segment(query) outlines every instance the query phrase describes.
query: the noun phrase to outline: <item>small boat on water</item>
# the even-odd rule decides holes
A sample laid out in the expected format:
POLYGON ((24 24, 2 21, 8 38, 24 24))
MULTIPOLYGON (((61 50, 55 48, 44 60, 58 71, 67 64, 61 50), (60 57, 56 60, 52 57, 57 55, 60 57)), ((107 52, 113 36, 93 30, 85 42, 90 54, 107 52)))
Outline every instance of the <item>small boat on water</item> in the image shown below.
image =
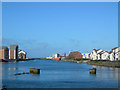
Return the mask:
POLYGON ((54 58, 51 60, 57 60, 58 61, 62 59, 60 58, 54 58))

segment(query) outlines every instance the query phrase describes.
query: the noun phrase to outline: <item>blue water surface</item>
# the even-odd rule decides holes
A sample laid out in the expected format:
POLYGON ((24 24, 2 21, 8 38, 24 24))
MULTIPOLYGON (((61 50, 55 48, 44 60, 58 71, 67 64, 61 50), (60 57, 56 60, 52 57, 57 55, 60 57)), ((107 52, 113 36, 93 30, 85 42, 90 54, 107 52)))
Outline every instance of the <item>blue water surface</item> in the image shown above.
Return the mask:
POLYGON ((95 66, 89 65, 85 63, 76 63, 60 61, 46 60, 33 60, 29 61, 25 61, 13 63, 2 63, 2 84, 8 88, 117 88, 118 86, 118 68, 103 67, 99 66, 95 66), (33 74, 14 75, 15 73, 24 72, 29 72, 29 68, 39 68, 40 70, 40 74, 37 75, 33 74), (97 75, 93 75, 89 74, 89 69, 94 67, 97 69, 96 74, 97 75))

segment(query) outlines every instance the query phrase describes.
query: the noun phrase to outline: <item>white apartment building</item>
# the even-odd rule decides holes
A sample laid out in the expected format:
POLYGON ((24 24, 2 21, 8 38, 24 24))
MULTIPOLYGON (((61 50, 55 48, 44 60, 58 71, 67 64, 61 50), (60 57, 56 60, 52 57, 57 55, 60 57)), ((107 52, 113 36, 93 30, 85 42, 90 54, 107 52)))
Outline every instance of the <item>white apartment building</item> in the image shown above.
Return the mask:
POLYGON ((109 53, 106 51, 104 51, 101 56, 101 59, 104 60, 109 60, 109 53))
POLYGON ((95 60, 108 60, 112 61, 116 60, 120 60, 120 47, 116 47, 114 48, 109 52, 105 51, 101 49, 95 50, 97 49, 93 49, 93 51, 94 52, 90 53, 90 59, 95 60))
POLYGON ((109 60, 109 53, 108 52, 101 49, 95 50, 97 49, 93 49, 93 51, 90 55, 90 58, 93 60, 109 60))
POLYGON ((115 60, 120 60, 120 47, 116 47, 112 49, 109 53, 110 57, 110 61, 115 61, 113 60, 117 61, 115 60))

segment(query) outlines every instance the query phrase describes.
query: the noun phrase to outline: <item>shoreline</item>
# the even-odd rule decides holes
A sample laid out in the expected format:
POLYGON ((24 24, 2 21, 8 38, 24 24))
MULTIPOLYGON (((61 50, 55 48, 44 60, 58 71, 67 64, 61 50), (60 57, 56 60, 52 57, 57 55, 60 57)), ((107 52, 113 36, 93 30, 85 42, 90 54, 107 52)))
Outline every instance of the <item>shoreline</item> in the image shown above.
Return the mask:
POLYGON ((109 67, 116 68, 120 68, 120 62, 116 61, 117 62, 105 61, 90 61, 86 63, 90 65, 100 66, 109 67))
POLYGON ((24 61, 35 60, 33 58, 29 58, 27 59, 8 59, 6 60, 0 59, 0 62, 15 62, 24 61))
POLYGON ((67 59, 64 59, 60 61, 72 62, 75 63, 85 63, 91 60, 79 60, 69 59, 65 60, 67 59))
MULTIPOLYGON (((98 60, 100 61, 96 60, 81 60, 67 59, 62 59, 61 61, 69 62, 76 63, 85 63, 90 65, 101 66, 107 67, 120 68, 120 61, 113 62, 111 61, 102 61, 98 60)), ((35 60, 35 58, 30 58, 26 59, 13 59, 11 60, 12 59, 5 60, 1 60, 0 58, 0 62, 13 62, 26 61, 35 60)), ((42 60, 48 60, 50 59, 45 59, 45 58, 42 60)), ((37 60, 41 60, 43 59, 39 59, 37 60)))
POLYGON ((120 68, 120 61, 118 62, 119 61, 114 62, 110 61, 104 61, 90 60, 81 60, 67 59, 63 59, 65 60, 61 60, 63 61, 77 63, 85 63, 90 65, 101 66, 107 67, 120 68))

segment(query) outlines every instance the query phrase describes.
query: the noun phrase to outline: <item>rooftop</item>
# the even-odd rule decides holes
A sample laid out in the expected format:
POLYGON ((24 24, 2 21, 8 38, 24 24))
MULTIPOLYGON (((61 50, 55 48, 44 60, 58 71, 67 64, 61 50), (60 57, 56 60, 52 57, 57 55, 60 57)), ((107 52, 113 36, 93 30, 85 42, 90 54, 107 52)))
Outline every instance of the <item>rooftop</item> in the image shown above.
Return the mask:
POLYGON ((0 46, 0 50, 3 49, 8 49, 8 47, 6 46, 0 46))

